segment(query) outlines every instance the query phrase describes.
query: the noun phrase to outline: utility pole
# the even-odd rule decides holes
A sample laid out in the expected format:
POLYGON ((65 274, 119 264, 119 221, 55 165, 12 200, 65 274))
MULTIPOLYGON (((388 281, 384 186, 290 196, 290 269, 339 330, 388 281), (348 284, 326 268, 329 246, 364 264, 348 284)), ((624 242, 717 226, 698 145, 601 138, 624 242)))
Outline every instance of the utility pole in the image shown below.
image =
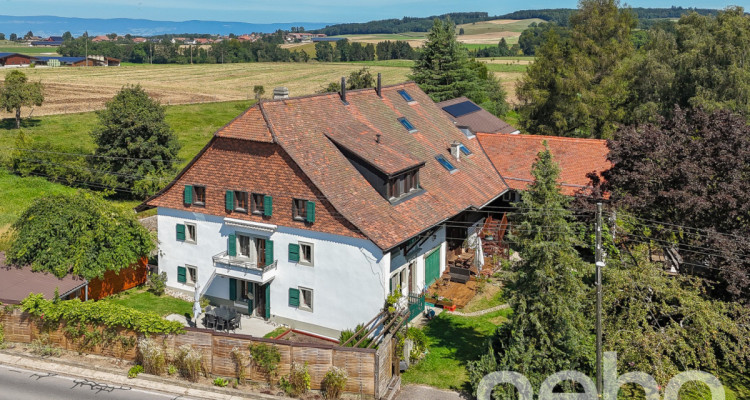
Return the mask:
POLYGON ((85 35, 85 62, 84 66, 87 67, 88 65, 88 53, 87 49, 88 39, 88 34, 86 30, 85 35))
POLYGON ((596 242, 595 246, 596 262, 596 381, 598 396, 601 400, 603 393, 602 354, 602 269, 605 264, 603 260, 602 237, 601 239, 602 227, 602 204, 597 202, 596 231, 596 242))

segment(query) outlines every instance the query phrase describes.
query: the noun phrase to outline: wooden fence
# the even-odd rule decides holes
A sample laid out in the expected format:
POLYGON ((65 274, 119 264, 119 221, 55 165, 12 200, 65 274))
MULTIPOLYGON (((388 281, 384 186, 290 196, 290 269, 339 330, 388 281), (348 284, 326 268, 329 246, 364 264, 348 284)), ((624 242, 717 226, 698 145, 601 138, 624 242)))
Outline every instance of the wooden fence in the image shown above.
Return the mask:
MULTIPOLYGON (((203 353, 205 365, 210 374, 225 377, 235 377, 235 365, 231 357, 231 350, 236 347, 247 350, 250 344, 265 343, 280 349, 281 361, 278 371, 279 376, 288 375, 292 362, 302 363, 307 362, 311 380, 311 389, 321 390, 321 383, 326 372, 333 366, 344 368, 349 377, 345 391, 351 393, 378 399, 382 398, 393 385, 394 371, 398 374, 398 361, 393 356, 393 341, 389 335, 381 343, 378 350, 341 347, 331 344, 318 344, 296 343, 283 340, 258 338, 246 335, 232 334, 193 328, 187 328, 185 334, 163 336, 166 350, 172 353, 180 346, 189 344, 203 353)), ((6 342, 30 343, 40 337, 42 333, 34 318, 28 314, 17 309, 2 316, 0 320, 4 326, 6 342)), ((95 346, 85 352, 131 360, 136 358, 135 348, 123 348, 119 343, 114 345, 95 346)), ((61 328, 48 333, 51 343, 63 349, 79 351, 77 343, 66 336, 61 328)), ((258 371, 253 368, 248 368, 248 380, 264 382, 266 378, 258 371)), ((136 337, 136 333, 122 330, 120 335, 136 337)))

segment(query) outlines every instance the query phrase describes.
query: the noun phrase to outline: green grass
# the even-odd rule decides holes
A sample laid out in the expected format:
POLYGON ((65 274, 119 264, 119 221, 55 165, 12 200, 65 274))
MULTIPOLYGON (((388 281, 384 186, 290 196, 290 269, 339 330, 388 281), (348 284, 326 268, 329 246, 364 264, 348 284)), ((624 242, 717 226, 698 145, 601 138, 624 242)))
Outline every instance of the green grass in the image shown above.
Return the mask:
POLYGON ((526 19, 504 24, 497 24, 487 21, 463 24, 457 26, 457 31, 463 28, 465 35, 471 35, 501 32, 515 32, 520 33, 528 27, 532 22, 545 22, 540 19, 526 19))
POLYGON ((443 389, 468 390, 468 378, 466 367, 468 362, 478 359, 480 355, 487 351, 486 340, 495 330, 498 324, 504 323, 512 311, 505 309, 477 317, 463 317, 442 313, 438 316, 425 327, 424 331, 428 339, 429 352, 425 358, 402 375, 403 383, 423 384, 443 389))
POLYGON ((414 60, 408 60, 398 59, 396 60, 388 60, 364 61, 350 62, 346 64, 361 64, 367 66, 376 67, 380 66, 385 67, 393 67, 412 68, 414 64, 414 60))
POLYGON ((171 314, 188 315, 192 315, 192 303, 165 295, 158 297, 142 288, 135 288, 109 297, 101 301, 104 301, 129 307, 141 311, 151 311, 163 316, 171 314))
POLYGON ((504 64, 490 63, 486 63, 488 71, 495 72, 513 72, 522 73, 527 70, 528 65, 516 64, 504 64))
POLYGON ((13 42, 6 40, 0 40, 0 52, 7 52, 24 54, 28 55, 32 55, 44 53, 52 53, 57 54, 57 47, 31 47, 24 43, 13 42))
POLYGON ((288 328, 284 327, 277 327, 277 328, 270 332, 264 335, 264 338, 275 338, 288 330, 288 328))

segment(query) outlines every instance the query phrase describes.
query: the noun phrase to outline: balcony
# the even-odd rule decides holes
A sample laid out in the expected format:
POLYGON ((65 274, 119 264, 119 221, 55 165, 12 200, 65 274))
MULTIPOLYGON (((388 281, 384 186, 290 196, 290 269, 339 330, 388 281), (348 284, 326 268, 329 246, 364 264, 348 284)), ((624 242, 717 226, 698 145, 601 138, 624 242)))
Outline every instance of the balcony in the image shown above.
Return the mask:
POLYGON ((277 268, 277 259, 271 263, 263 266, 258 266, 256 262, 246 259, 248 258, 231 256, 225 251, 212 257, 214 265, 217 274, 228 277, 237 279, 265 284, 271 280, 276 276, 277 268))

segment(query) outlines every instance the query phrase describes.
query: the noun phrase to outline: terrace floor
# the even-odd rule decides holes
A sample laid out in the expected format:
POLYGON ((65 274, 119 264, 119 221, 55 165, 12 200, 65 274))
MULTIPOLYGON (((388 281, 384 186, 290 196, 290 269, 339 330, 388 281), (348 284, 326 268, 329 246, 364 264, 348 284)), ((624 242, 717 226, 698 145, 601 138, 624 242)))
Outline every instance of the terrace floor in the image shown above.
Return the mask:
MULTIPOLYGON (((278 325, 262 320, 262 319, 241 314, 241 324, 240 328, 228 332, 247 335, 261 338, 278 327, 278 325)), ((192 319, 188 320, 184 315, 173 314, 166 316, 166 319, 183 323, 184 326, 189 327, 195 327, 203 329, 211 329, 205 327, 202 321, 204 314, 200 315, 196 325, 192 319)))

